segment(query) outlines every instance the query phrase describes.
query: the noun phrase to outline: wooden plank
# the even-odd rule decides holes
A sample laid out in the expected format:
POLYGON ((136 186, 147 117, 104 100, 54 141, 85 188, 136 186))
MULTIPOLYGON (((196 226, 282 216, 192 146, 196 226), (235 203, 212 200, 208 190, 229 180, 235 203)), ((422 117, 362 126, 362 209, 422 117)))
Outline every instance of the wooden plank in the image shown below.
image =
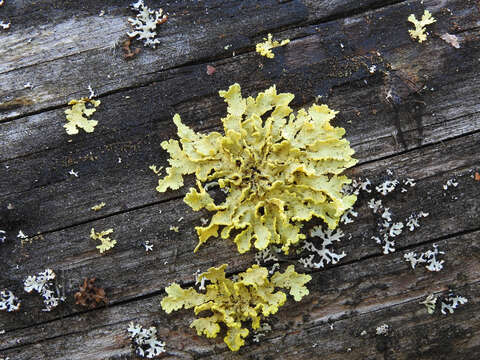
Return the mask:
MULTIPOLYGON (((7 57, 23 53, 23 68, 9 71, 5 82, 21 88, 28 75, 40 76, 50 88, 39 88, 39 102, 29 105, 30 98, 0 92, 0 110, 7 114, 0 125, 1 167, 6 169, 0 177, 0 229, 8 229, 9 241, 1 245, 0 288, 8 287, 23 298, 22 312, 15 314, 0 313, 0 329, 8 331, 0 337, 0 355, 23 359, 132 358, 125 332, 126 325, 132 318, 159 325, 160 335, 169 340, 169 358, 269 358, 281 354, 282 358, 309 359, 320 354, 327 359, 404 358, 437 358, 446 354, 467 359, 480 350, 478 319, 462 308, 454 317, 429 317, 418 303, 427 293, 453 287, 469 298, 472 314, 476 314, 480 292, 478 250, 475 241, 479 233, 478 182, 473 181, 473 172, 480 169, 478 158, 479 131, 478 58, 478 12, 474 1, 424 1, 438 20, 426 45, 412 42, 407 33, 406 16, 423 12, 421 4, 405 2, 391 7, 388 1, 331 2, 305 0, 294 12, 286 7, 300 5, 300 1, 269 1, 265 9, 257 10, 255 1, 245 1, 238 18, 230 18, 219 26, 204 12, 204 5, 216 16, 230 16, 231 4, 211 0, 189 9, 176 4, 179 26, 164 41, 174 41, 193 19, 207 19, 198 28, 221 32, 225 24, 232 26, 225 31, 240 54, 232 57, 205 33, 186 35, 196 41, 185 60, 180 48, 162 53, 170 63, 161 71, 158 52, 145 52, 126 67, 121 79, 107 80, 112 61, 103 40, 121 33, 97 34, 99 5, 87 1, 64 12, 71 2, 13 2, 21 25, 20 14, 39 30, 32 41, 54 51, 42 54, 12 42, 9 47, 16 51, 2 56, 7 57), (196 337, 187 324, 194 318, 187 311, 167 317, 158 307, 165 286, 173 281, 192 284, 194 271, 227 262, 231 273, 243 270, 253 262, 253 255, 238 256, 232 244, 213 240, 193 256, 196 237, 193 228, 206 213, 193 213, 181 200, 184 190, 161 195, 154 193, 156 179, 147 168, 149 164, 165 165, 166 157, 158 144, 174 134, 170 116, 177 112, 196 129, 216 129, 226 108, 215 93, 237 80, 249 95, 276 83, 279 90, 296 93, 295 107, 309 105, 319 93, 331 107, 342 111, 337 123, 345 128, 361 162, 350 174, 381 182, 388 167, 399 178, 414 177, 418 185, 405 194, 395 193, 385 201, 394 213, 394 221, 406 219, 412 211, 424 210, 431 214, 413 234, 406 231, 397 239, 397 252, 386 257, 370 238, 377 224, 364 203, 371 197, 366 194, 358 202, 359 219, 344 230, 353 236, 337 248, 350 254, 337 266, 314 273, 312 295, 300 305, 291 303, 273 318, 274 330, 261 345, 251 343, 238 354, 230 354, 220 338, 214 341, 196 337), (102 67, 97 78, 103 102, 97 113, 100 125, 93 134, 81 134, 69 144, 62 128, 64 105, 69 98, 85 94, 86 80, 81 72, 88 68, 102 67), (40 297, 22 294, 22 279, 49 266, 55 269, 69 301, 50 313, 42 313, 40 297), (433 275, 420 268, 414 274, 402 260, 402 250, 425 251, 436 241, 446 251, 446 270, 433 275), (83 277, 94 275, 112 299, 109 307, 85 312, 73 304, 72 297, 83 277), (266 61, 251 52, 256 41, 273 29, 277 38, 293 38, 291 45, 277 50, 274 61, 266 61), (99 231, 113 226, 118 244, 112 252, 100 257, 88 235, 92 227, 99 231), (393 108, 385 98, 393 83, 400 94, 408 79, 426 86, 421 92, 405 91, 401 104, 393 108), (63 28, 82 43, 74 44, 57 37, 48 45, 49 31, 63 28), (386 321, 395 329, 391 337, 375 337, 372 330, 386 321), (448 31, 460 37, 461 49, 454 49, 438 37, 448 31), (31 235, 40 232, 30 243, 20 244, 15 237, 20 229, 31 235), (454 176, 460 185, 445 192, 441 186, 454 176), (108 206, 97 214, 89 207, 104 200, 108 206), (212 77, 204 74, 207 61, 218 69, 212 77), (142 243, 152 241, 155 251, 145 254, 142 243), (329 319, 338 331, 338 339, 332 340, 329 319), (91 41, 71 26, 90 31, 91 41), (84 65, 67 72, 72 63, 84 61, 84 65), (66 175, 71 168, 79 172, 79 178, 66 175), (42 11, 55 16, 54 27, 42 11), (372 63, 379 67, 373 75, 367 71, 372 63), (168 229, 173 224, 182 228, 178 234, 168 229), (392 28, 406 27, 391 37, 392 28), (368 329, 367 341, 358 334, 368 329), (213 50, 194 46, 213 44, 213 50), (38 74, 59 71, 61 75, 38 74)), ((120 28, 130 13, 120 2, 109 3, 107 13, 120 28)), ((293 256, 281 260, 284 265, 296 261, 293 256)))
MULTIPOLYGON (((109 206, 100 214, 105 216, 167 199, 179 194, 154 195, 154 180, 148 166, 154 163, 160 165, 166 162, 165 152, 160 148, 161 141, 175 135, 170 116, 177 111, 181 113, 187 124, 206 129, 219 124, 218 118, 225 114, 225 105, 216 94, 217 89, 226 88, 232 82, 231 73, 239 74, 239 83, 252 84, 245 91, 251 94, 276 82, 280 90, 308 95, 297 97, 296 106, 312 101, 318 89, 314 84, 323 82, 325 75, 317 70, 330 62, 338 54, 334 51, 325 58, 318 58, 320 34, 296 41, 284 51, 291 70, 288 75, 274 75, 267 69, 240 74, 240 69, 248 67, 255 68, 258 60, 255 55, 247 55, 215 64, 218 70, 214 77, 208 77, 202 64, 172 71, 159 82, 143 88, 105 97, 94 117, 101 122, 94 134, 80 134, 69 143, 62 127, 64 119, 63 109, 43 113, 2 125, 1 139, 7 144, 4 155, 5 176, 0 179, 0 193, 3 208, 12 203, 22 221, 17 223, 4 225, 11 231, 23 230, 30 234, 58 229, 99 217, 88 209, 97 202, 106 201, 109 206), (40 208, 52 214, 50 218, 39 217, 40 208), (186 93, 175 84, 192 84, 186 93), (67 174, 72 168, 81 175, 78 179, 67 174), (300 58, 293 56, 305 48, 310 49, 300 58), (311 73, 313 82, 301 78, 311 73), (205 76, 205 81, 196 82, 192 79, 205 76), (300 80, 294 83, 289 80, 293 77, 300 80), (122 197, 115 196, 123 191, 122 197)), ((403 133, 403 140, 410 149, 476 131, 480 128, 478 82, 469 75, 478 69, 478 50, 473 39, 477 33, 473 32, 464 34, 466 41, 464 49, 455 49, 439 39, 423 50, 420 58, 417 44, 405 38, 402 46, 390 51, 389 59, 396 59, 402 54, 404 64, 419 63, 429 77, 429 90, 423 91, 417 98, 412 95, 396 111, 385 100, 386 88, 384 84, 387 76, 381 73, 371 74, 364 68, 359 68, 356 74, 344 79, 336 78, 337 84, 333 93, 326 101, 331 107, 341 111, 337 124, 344 126, 360 161, 369 161, 405 150, 398 133, 403 133), (435 54, 439 54, 445 61, 443 68, 428 60, 435 54), (448 66, 457 60, 460 55, 465 59, 461 66, 448 66)), ((364 59, 362 54, 355 59, 345 60, 345 64, 352 64, 364 59)))
MULTIPOLYGON (((111 304, 127 301, 136 297, 151 295, 162 291, 165 286, 174 281, 191 282, 197 269, 204 270, 220 263, 228 263, 231 271, 236 272, 246 268, 254 261, 252 252, 240 257, 231 241, 212 240, 203 246, 197 254, 192 254, 198 240, 193 226, 199 225, 201 216, 210 217, 206 212, 194 213, 181 199, 177 199, 68 228, 33 239, 31 244, 22 245, 19 241, 12 240, 2 245, 1 250, 10 255, 0 266, 0 272, 5 275, 4 286, 19 294, 23 292, 22 281, 27 276, 51 267, 61 275, 61 283, 70 300, 82 278, 95 276, 102 281, 108 292, 111 304), (95 242, 88 238, 92 227, 98 231, 113 228, 113 238, 119 242, 112 251, 102 256, 95 249, 95 242), (146 254, 143 244, 146 240, 153 244, 155 251, 146 254), (170 230, 171 225, 180 227, 179 234, 170 230), (69 279, 76 279, 71 284, 69 279)), ((355 172, 355 176, 367 177, 377 184, 385 178, 387 168, 394 172, 396 178, 403 179, 410 177, 416 179, 417 185, 405 194, 397 191, 383 201, 391 209, 393 222, 404 221, 413 212, 426 211, 431 215, 421 221, 422 226, 412 233, 406 230, 397 240, 398 249, 464 232, 478 230, 480 226, 478 196, 480 183, 472 178, 473 170, 480 168, 478 160, 478 147, 480 132, 472 135, 427 147, 391 158, 362 165, 355 172), (442 186, 453 176, 458 180, 458 187, 445 191, 442 186)), ((362 197, 356 205, 360 216, 353 224, 342 227, 353 239, 342 243, 336 248, 349 254, 343 261, 356 261, 383 252, 371 238, 376 232, 377 221, 365 204, 372 197, 381 197, 377 192, 362 197)), ((24 327, 70 315, 80 310, 74 306, 68 305, 50 313, 43 313, 40 298, 30 295, 23 307, 25 313, 5 323, 6 330, 24 327)), ((4 318, 0 312, 0 320, 4 318)))
POLYGON ((249 338, 246 346, 237 353, 230 353, 221 338, 210 340, 198 336, 187 326, 193 319, 192 311, 181 311, 167 316, 160 308, 160 295, 59 319, 32 327, 7 332, 7 339, 0 338, 1 354, 17 359, 29 359, 34 355, 39 359, 76 359, 84 355, 91 359, 103 359, 121 356, 132 358, 126 333, 127 322, 134 321, 146 326, 154 323, 160 336, 167 344, 169 358, 184 359, 215 358, 236 359, 247 358, 264 359, 273 354, 281 355, 285 359, 307 359, 319 353, 326 359, 373 359, 386 354, 400 358, 429 358, 444 350, 449 355, 459 351, 469 360, 468 354, 478 349, 479 326, 480 272, 478 264, 480 249, 475 244, 479 231, 441 241, 437 244, 445 251, 445 269, 438 273, 431 273, 422 268, 412 270, 409 264, 403 261, 403 253, 410 251, 426 251, 430 244, 385 256, 378 256, 314 273, 310 286, 312 292, 300 303, 290 302, 268 320, 273 329, 258 345, 249 338), (470 301, 459 308, 453 315, 427 314, 425 307, 418 303, 431 293, 446 295, 450 288, 470 301), (375 336, 375 328, 385 323, 392 329, 388 337, 375 336), (360 335, 365 329, 367 336, 360 335))
POLYGON ((4 119, 17 118, 49 107, 65 105, 69 99, 85 95, 89 84, 101 95, 124 88, 156 81, 158 72, 190 63, 231 56, 252 49, 256 41, 268 32, 293 27, 302 22, 317 22, 370 7, 379 7, 392 3, 392 1, 367 0, 360 2, 351 0, 323 2, 319 4, 313 2, 265 0, 260 7, 257 1, 227 2, 216 0, 193 2, 151 3, 152 9, 162 5, 170 15, 169 21, 158 30, 162 43, 157 50, 143 49, 139 58, 131 62, 125 62, 120 46, 130 28, 127 19, 135 14, 127 9, 131 1, 105 1, 101 3, 91 0, 76 4, 72 1, 55 2, 45 1, 22 1, 16 0, 4 7, 4 15, 12 21, 11 30, 3 36, 5 45, 0 52, 0 58, 5 59, 0 66, 0 80, 5 87, 0 95, 0 109, 4 119), (23 88, 28 83, 32 83, 33 89, 23 88), (98 16, 102 9, 106 15, 98 16))

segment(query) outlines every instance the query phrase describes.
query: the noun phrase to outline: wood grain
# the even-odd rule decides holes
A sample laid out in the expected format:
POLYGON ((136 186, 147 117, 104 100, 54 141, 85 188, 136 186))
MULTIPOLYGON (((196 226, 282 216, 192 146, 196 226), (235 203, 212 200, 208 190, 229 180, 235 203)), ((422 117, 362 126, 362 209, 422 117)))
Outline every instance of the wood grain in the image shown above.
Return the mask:
MULTIPOLYGON (((133 14, 127 1, 9 1, 0 10, 0 18, 12 21, 11 30, 1 33, 0 71, 0 229, 7 231, 7 241, 0 245, 0 289, 9 288, 23 300, 20 313, 0 313, 0 356, 16 359, 135 359, 125 330, 130 321, 157 326, 161 338, 167 342, 167 358, 176 359, 475 359, 480 350, 479 289, 480 184, 473 175, 480 170, 479 30, 480 16, 478 2, 469 0, 417 1, 344 0, 328 1, 298 0, 232 1, 210 0, 200 1, 151 2, 151 7, 163 6, 169 13, 169 21, 160 28, 161 45, 156 49, 143 49, 137 57, 126 62, 119 47, 129 27, 126 19, 133 14), (186 310, 166 316, 159 304, 166 286, 174 281, 191 286, 195 271, 228 262, 230 275, 246 269, 253 261, 253 252, 240 256, 230 242, 210 240, 195 256, 192 252, 197 240, 194 228, 208 212, 193 212, 181 199, 193 180, 188 177, 185 188, 163 194, 155 193, 156 177, 147 167, 152 164, 165 165, 167 158, 159 143, 176 135, 171 116, 179 112, 184 122, 199 131, 217 130, 227 109, 217 91, 239 82, 245 95, 252 95, 276 83, 278 91, 295 93, 294 109, 319 101, 340 112, 334 125, 343 126, 360 162, 348 174, 355 178, 369 178, 375 185, 388 178, 387 169, 398 179, 413 178, 418 183, 405 194, 398 191, 384 198, 396 221, 404 221, 412 212, 425 211, 430 214, 415 232, 404 231, 397 239, 396 252, 386 256, 372 239, 378 222, 365 203, 379 193, 362 193, 355 207, 359 215, 353 224, 341 227, 348 237, 335 248, 348 254, 340 263, 319 271, 309 271, 313 276, 310 295, 298 304, 291 301, 268 321, 274 329, 257 344, 250 337, 239 353, 230 353, 221 339, 200 338, 188 327, 194 315, 186 310), (66 103, 71 99, 87 95, 91 84, 102 103, 93 117, 100 122, 93 133, 69 137, 64 130, 66 103), (53 312, 42 312, 41 297, 23 293, 22 279, 48 267, 57 271, 59 289, 68 300, 53 312), (84 278, 95 276, 110 298, 109 306, 87 311, 74 304, 73 295, 84 278), (428 315, 420 301, 432 292, 446 296, 451 289, 470 300, 452 315, 428 315), (413 271, 403 259, 404 252, 429 250, 435 242, 444 252, 445 270, 433 274, 420 267, 413 271), (418 18, 426 7, 437 20, 426 43, 420 44, 409 39, 407 17, 414 12, 418 18), (276 39, 291 38, 290 45, 275 50, 275 59, 264 59, 254 52, 254 45, 271 31, 276 39), (92 227, 98 231, 113 227, 118 246, 101 256, 88 236, 92 227), (459 50, 439 38, 448 31, 460 39, 459 50), (392 329, 388 336, 375 336, 375 328, 386 322, 392 329), (459 185, 444 191, 443 185, 452 177, 459 185), (108 205, 95 213, 90 207, 103 201, 108 205), (21 229, 30 237, 22 243, 16 236, 21 229), (154 251, 146 254, 143 243, 154 243, 154 251), (217 70, 211 77, 205 72, 208 63, 217 70), (399 96, 394 105, 386 99, 388 93, 399 96), (170 230, 172 225, 180 227, 179 234, 170 230), (77 170, 78 178, 68 173, 77 170)), ((296 255, 281 258, 281 265, 298 264, 296 255)))

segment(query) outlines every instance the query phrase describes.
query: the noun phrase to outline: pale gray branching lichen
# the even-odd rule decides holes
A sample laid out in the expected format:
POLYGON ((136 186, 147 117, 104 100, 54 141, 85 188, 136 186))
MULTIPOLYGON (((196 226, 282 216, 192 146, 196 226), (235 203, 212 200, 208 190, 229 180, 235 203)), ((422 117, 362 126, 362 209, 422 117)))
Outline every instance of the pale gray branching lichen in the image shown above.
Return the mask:
POLYGON ((448 313, 452 314, 456 308, 460 305, 466 304, 468 301, 465 297, 459 296, 452 293, 448 295, 448 297, 444 299, 441 304, 441 313, 445 315, 449 314, 448 313))
POLYGON ((152 10, 147 7, 142 0, 138 0, 137 2, 131 5, 132 9, 138 12, 136 18, 128 18, 128 22, 133 26, 134 30, 126 34, 132 38, 137 37, 137 39, 143 41, 145 46, 154 47, 161 42, 159 39, 155 38, 157 34, 156 29, 157 25, 161 24, 167 21, 168 17, 164 14, 162 9, 156 10, 152 10))
POLYGON ((0 230, 0 243, 4 243, 6 239, 6 232, 4 230, 0 230))
POLYGON ((448 190, 448 188, 453 187, 457 187, 458 185, 458 183, 456 179, 454 178, 450 178, 452 179, 447 180, 446 184, 443 185, 443 189, 446 190, 448 190))
POLYGON ((381 185, 376 186, 376 191, 380 193, 384 196, 394 191, 396 187, 399 183, 399 181, 395 179, 396 180, 387 180, 380 184, 381 185))
MULTIPOLYGON (((466 304, 469 301, 465 297, 459 296, 452 293, 445 297, 441 301, 441 308, 440 310, 443 315, 452 314, 456 308, 460 305, 466 304)), ((433 314, 435 311, 438 297, 433 294, 429 294, 424 301, 419 303, 425 305, 429 314, 433 314)))
POLYGON ((55 288, 53 282, 56 278, 56 274, 52 270, 47 268, 45 271, 32 276, 28 276, 24 281, 24 290, 28 293, 35 291, 42 295, 45 308, 43 311, 50 311, 54 308, 58 306, 60 301, 66 301, 63 297, 55 293, 54 288, 55 288))
POLYGON ((281 249, 275 246, 271 246, 266 248, 255 253, 255 261, 257 265, 261 265, 265 266, 268 270, 269 274, 271 275, 280 268, 279 257, 275 254, 281 252, 281 249), (269 266, 265 265, 268 263, 272 264, 269 266))
POLYGON ((418 212, 420 213, 412 213, 406 221, 406 227, 408 227, 410 231, 413 231, 420 226, 419 221, 419 219, 423 217, 426 217, 430 214, 422 211, 418 212))
POLYGON ((334 230, 329 229, 323 230, 321 226, 314 227, 310 234, 313 237, 319 237, 322 241, 321 248, 317 248, 312 242, 308 241, 304 242, 302 249, 314 253, 307 257, 299 259, 299 262, 304 266, 310 268, 323 268, 325 265, 330 263, 335 264, 339 262, 342 258, 346 256, 346 253, 336 254, 328 248, 335 241, 339 242, 344 235, 344 234, 340 229, 334 230), (318 256, 320 261, 314 263, 314 259, 318 256))
POLYGON ((259 343, 261 339, 259 338, 266 336, 266 334, 272 330, 271 326, 267 323, 262 323, 258 329, 254 331, 253 340, 253 342, 259 343))
POLYGON ((382 324, 376 328, 376 334, 379 335, 387 336, 389 332, 389 325, 387 324, 382 324))
POLYGON ((165 343, 157 339, 157 329, 153 326, 148 329, 144 328, 140 325, 130 322, 129 326, 127 329, 130 337, 136 346, 135 353, 141 357, 152 358, 156 357, 165 352, 165 343))
POLYGON ((19 310, 21 304, 18 298, 10 291, 6 289, 0 292, 0 311, 14 312, 19 310))
POLYGON ((442 270, 443 266, 444 260, 438 260, 437 257, 440 254, 446 254, 442 251, 439 251, 437 245, 433 243, 433 250, 429 250, 425 252, 418 255, 414 252, 407 252, 404 256, 405 261, 409 262, 414 270, 417 264, 427 263, 426 269, 433 272, 437 272, 442 270))
POLYGON ((354 222, 353 218, 357 218, 358 216, 358 212, 354 211, 353 209, 349 209, 344 213, 340 219, 340 223, 347 224, 352 223, 354 222))

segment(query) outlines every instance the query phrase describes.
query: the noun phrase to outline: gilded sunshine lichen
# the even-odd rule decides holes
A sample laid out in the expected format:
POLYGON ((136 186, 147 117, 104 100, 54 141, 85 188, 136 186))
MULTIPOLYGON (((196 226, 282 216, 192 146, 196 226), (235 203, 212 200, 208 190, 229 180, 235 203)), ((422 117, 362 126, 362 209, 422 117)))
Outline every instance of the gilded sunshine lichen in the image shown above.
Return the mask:
POLYGON ((95 247, 102 253, 112 248, 116 245, 117 241, 107 236, 114 232, 112 228, 99 232, 95 232, 94 228, 91 229, 90 238, 93 240, 99 240, 101 243, 95 247))
POLYGON ((272 34, 269 33, 267 38, 264 38, 264 42, 263 42, 256 44, 256 52, 263 56, 267 57, 268 58, 274 58, 274 54, 271 50, 271 49, 282 46, 286 45, 291 41, 288 39, 282 40, 281 42, 277 41, 278 40, 273 41, 272 34))
POLYGON ((421 20, 417 20, 417 19, 413 13, 408 17, 408 21, 412 23, 416 28, 413 30, 409 30, 409 33, 412 39, 418 39, 418 42, 421 43, 427 39, 426 26, 436 22, 431 13, 427 9, 422 16, 421 20))
POLYGON ((253 265, 243 273, 238 274, 238 280, 234 281, 226 278, 225 270, 228 265, 224 264, 218 267, 212 267, 206 272, 198 276, 198 282, 204 283, 204 279, 211 283, 204 287, 205 292, 197 292, 194 288, 182 289, 176 282, 165 288, 167 295, 161 302, 162 309, 168 313, 184 308, 193 308, 196 315, 205 311, 211 312, 208 316, 196 318, 189 327, 195 328, 198 335, 204 335, 209 338, 215 338, 220 330, 220 323, 224 323, 228 328, 224 341, 232 351, 237 351, 244 343, 244 338, 248 336, 249 331, 243 323, 251 319, 252 330, 259 329, 261 319, 277 312, 286 300, 286 293, 277 288, 287 289, 296 301, 299 301, 310 292, 304 285, 312 279, 310 275, 296 273, 293 265, 289 266, 284 273, 277 272, 268 279, 268 269, 257 265, 253 265))
POLYGON ((222 119, 224 134, 213 132, 206 134, 197 133, 182 123, 178 113, 173 119, 178 129, 179 141, 172 139, 160 145, 171 154, 165 178, 159 180, 158 192, 183 187, 183 175, 195 174, 198 188, 191 188, 183 200, 195 211, 204 209, 215 212, 207 226, 196 226, 199 242, 195 251, 210 238, 221 236, 224 240, 232 236, 240 254, 249 251, 252 240, 256 249, 261 250, 272 244, 278 245, 287 254, 290 247, 306 237, 301 233, 302 223, 315 217, 321 218, 331 230, 336 227, 342 214, 354 204, 356 196, 342 193, 342 188, 352 180, 339 174, 357 162, 352 156, 354 152, 346 139, 342 138, 345 133, 343 128, 333 127, 330 123, 337 112, 324 105, 312 105, 308 110, 300 109, 295 115, 289 105, 295 95, 288 93, 277 93, 274 85, 254 98, 242 98, 239 84, 233 84, 228 91, 218 92, 228 104, 228 115, 222 119), (216 182, 226 194, 225 202, 216 204, 208 192, 207 183, 216 182))
POLYGON ((89 117, 96 111, 96 107, 101 104, 100 100, 96 100, 87 98, 83 98, 79 100, 72 100, 67 104, 73 106, 69 109, 65 110, 66 118, 68 122, 63 126, 66 130, 67 134, 71 135, 78 134, 80 128, 89 133, 93 132, 95 127, 99 123, 95 120, 89 120, 89 117), (93 106, 88 108, 87 109, 86 105, 89 104, 93 106))

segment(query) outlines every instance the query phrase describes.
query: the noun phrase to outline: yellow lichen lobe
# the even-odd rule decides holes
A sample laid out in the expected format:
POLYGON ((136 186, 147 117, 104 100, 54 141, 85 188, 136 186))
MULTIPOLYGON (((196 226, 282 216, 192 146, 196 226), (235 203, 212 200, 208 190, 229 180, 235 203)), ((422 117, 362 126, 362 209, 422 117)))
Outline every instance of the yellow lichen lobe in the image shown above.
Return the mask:
POLYGON ((235 234, 234 241, 240 254, 249 251, 253 240, 255 248, 261 250, 272 244, 279 245, 286 254, 290 247, 306 237, 301 233, 302 223, 316 217, 320 218, 332 229, 336 227, 342 214, 354 204, 356 196, 342 194, 342 187, 351 181, 339 173, 357 163, 347 140, 342 138, 345 132, 343 128, 333 127, 330 123, 337 112, 329 109, 327 105, 313 105, 308 110, 300 109, 295 116, 288 104, 295 98, 293 94, 283 93, 278 94, 274 85, 254 98, 242 98, 239 84, 233 84, 228 90, 219 92, 228 104, 228 115, 222 119, 225 136, 215 131, 208 134, 197 133, 183 124, 178 113, 174 117, 180 140, 163 141, 162 147, 170 153, 169 166, 166 170, 167 176, 159 180, 158 191, 162 192, 169 188, 177 189, 183 186, 183 175, 196 174, 198 190, 192 187, 183 200, 196 211, 204 209, 215 212, 208 225, 195 227, 200 241, 195 251, 211 237, 229 238, 232 230, 235 234), (216 182, 227 195, 224 202, 217 205, 204 187, 207 182, 216 182))
POLYGON ((417 20, 414 14, 412 14, 408 17, 408 21, 414 24, 415 28, 414 30, 409 30, 409 33, 412 39, 418 39, 418 42, 421 43, 427 39, 427 35, 425 27, 430 24, 436 22, 431 13, 427 10, 425 10, 421 20, 417 20))
POLYGON ((117 241, 112 239, 111 238, 107 236, 112 233, 113 233, 113 229, 112 228, 99 232, 95 232, 94 228, 91 228, 90 238, 94 240, 98 240, 102 243, 100 245, 96 246, 100 253, 102 253, 112 248, 116 245, 117 241))
POLYGON ((96 211, 98 211, 102 209, 106 204, 105 202, 102 202, 98 204, 91 207, 91 210, 96 211))
POLYGON ((151 165, 150 164, 149 169, 152 170, 157 176, 163 168, 163 166, 162 166, 159 168, 158 169, 156 165, 151 165))
POLYGON ((228 329, 224 341, 232 351, 237 351, 245 343, 244 338, 248 336, 249 330, 245 328, 243 322, 250 320, 253 329, 259 328, 261 317, 266 317, 277 312, 280 306, 286 302, 286 294, 277 288, 289 289, 295 300, 300 301, 303 296, 307 295, 308 291, 304 285, 311 280, 311 276, 296 273, 293 265, 290 265, 284 273, 277 273, 269 280, 267 268, 254 265, 242 273, 238 274, 238 280, 234 281, 226 278, 225 270, 228 265, 224 264, 218 267, 212 267, 204 273, 199 275, 198 280, 208 281, 204 292, 197 292, 194 288, 182 289, 178 284, 174 283, 166 288, 167 295, 161 302, 162 309, 168 313, 178 310, 183 307, 187 309, 193 308, 196 315, 204 311, 209 311, 208 315, 194 320, 190 326, 196 329, 198 335, 204 335, 210 338, 216 337, 220 330, 220 323, 224 323, 228 329))
POLYGON ((264 42, 263 42, 256 44, 256 52, 268 58, 274 58, 274 53, 270 50, 277 47, 283 46, 289 43, 290 41, 289 39, 283 40, 280 42, 276 40, 272 42, 272 34, 269 33, 267 38, 264 38, 264 42))
POLYGON ((99 123, 95 120, 89 120, 88 118, 96 111, 96 107, 101 104, 100 100, 96 100, 87 98, 83 98, 79 100, 72 100, 67 104, 73 106, 69 109, 65 110, 66 118, 68 122, 67 124, 63 125, 66 130, 67 134, 71 135, 78 134, 79 131, 78 128, 82 128, 85 132, 90 133, 94 131, 94 127, 99 123), (92 107, 87 108, 85 104, 91 104, 92 107))

